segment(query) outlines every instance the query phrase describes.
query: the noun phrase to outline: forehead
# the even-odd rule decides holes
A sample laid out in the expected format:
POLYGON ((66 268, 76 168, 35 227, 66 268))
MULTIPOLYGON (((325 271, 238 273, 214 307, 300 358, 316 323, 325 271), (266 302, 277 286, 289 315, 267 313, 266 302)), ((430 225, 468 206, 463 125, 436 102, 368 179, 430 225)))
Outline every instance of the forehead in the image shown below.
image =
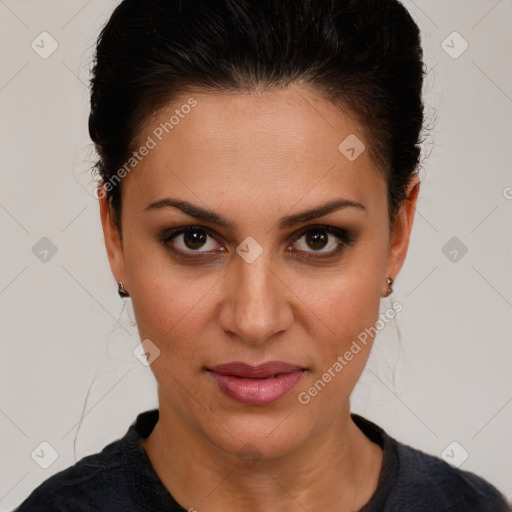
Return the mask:
POLYGON ((291 86, 283 89, 245 92, 210 92, 198 90, 183 94, 170 104, 149 116, 140 134, 138 144, 142 145, 151 139, 152 148, 126 179, 137 191, 137 199, 151 202, 167 193, 175 196, 177 192, 190 196, 209 197, 212 193, 253 195, 259 193, 265 196, 292 202, 307 193, 312 199, 319 194, 324 198, 326 190, 341 193, 356 201, 362 201, 367 196, 382 195, 385 185, 367 150, 369 142, 356 119, 307 87, 291 86), (346 139, 358 154, 365 147, 356 159, 350 158, 354 154, 346 151, 346 139))

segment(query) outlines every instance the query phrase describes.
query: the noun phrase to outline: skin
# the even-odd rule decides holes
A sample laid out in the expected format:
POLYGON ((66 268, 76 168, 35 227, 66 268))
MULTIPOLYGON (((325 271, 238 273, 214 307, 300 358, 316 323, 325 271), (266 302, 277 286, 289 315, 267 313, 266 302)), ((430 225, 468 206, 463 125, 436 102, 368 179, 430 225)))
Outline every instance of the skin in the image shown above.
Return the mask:
POLYGON ((150 366, 158 383, 160 420, 143 445, 158 476, 181 506, 202 511, 304 511, 328 510, 355 511, 364 505, 375 491, 382 464, 382 449, 366 437, 350 418, 350 395, 365 366, 372 345, 371 341, 305 406, 298 401, 299 392, 307 391, 366 328, 378 321, 380 299, 387 291, 386 277, 396 278, 406 256, 419 188, 419 177, 413 176, 393 231, 389 232, 386 183, 366 150, 353 162, 338 151, 338 144, 352 133, 369 146, 363 130, 354 117, 336 107, 306 85, 295 85, 272 91, 224 93, 195 90, 152 115, 140 133, 141 144, 157 125, 193 96, 199 104, 122 180, 122 240, 106 200, 100 195, 100 211, 108 257, 116 281, 122 281, 131 296, 141 339, 150 339, 161 352, 150 366), (254 365, 274 359, 308 368, 297 385, 286 397, 266 406, 246 406, 224 395, 204 368, 227 362, 242 361, 254 365), (187 246, 182 235, 167 243, 194 256, 199 250, 211 253, 192 262, 176 255, 157 238, 165 229, 199 224, 213 233, 204 246, 187 246), (145 211, 147 205, 166 196, 186 200, 234 221, 236 229, 198 220, 171 207, 145 211), (288 228, 278 227, 280 217, 303 211, 340 197, 363 203, 365 210, 348 207, 288 228), (304 231, 320 224, 343 228, 354 234, 355 244, 345 245, 335 256, 320 258, 336 246, 337 237, 331 234, 323 249, 308 242, 304 231), (248 264, 235 250, 250 235, 264 250, 256 260, 248 264))

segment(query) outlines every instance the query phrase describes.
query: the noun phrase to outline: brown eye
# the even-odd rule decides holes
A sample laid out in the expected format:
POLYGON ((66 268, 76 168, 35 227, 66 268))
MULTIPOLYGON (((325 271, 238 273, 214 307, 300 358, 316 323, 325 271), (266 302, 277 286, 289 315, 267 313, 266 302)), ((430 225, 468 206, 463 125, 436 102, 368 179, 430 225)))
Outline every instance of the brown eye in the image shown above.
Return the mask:
POLYGON ((345 245, 352 245, 355 240, 346 230, 337 228, 330 226, 318 226, 302 232, 294 244, 295 251, 311 255, 305 257, 319 258, 332 256, 339 252, 345 245))
POLYGON ((186 253, 199 253, 197 254, 209 253, 219 251, 219 245, 211 235, 209 232, 201 228, 191 226, 175 230, 163 238, 162 242, 177 252, 186 253))
POLYGON ((331 252, 337 248, 340 244, 340 239, 331 234, 324 228, 320 229, 316 228, 317 229, 309 230, 300 237, 296 243, 297 249, 303 251, 313 250, 314 252, 318 252, 327 249, 322 252, 331 252))
POLYGON ((309 232, 305 237, 305 241, 307 245, 315 251, 323 249, 327 245, 329 236, 324 232, 309 232))
MULTIPOLYGON (((303 231, 295 240, 291 252, 303 253, 305 259, 324 258, 334 256, 347 245, 352 245, 355 241, 354 236, 344 229, 336 228, 332 226, 316 226, 303 231)), ((159 238, 160 242, 178 255, 191 258, 205 256, 210 257, 226 250, 217 240, 215 236, 208 230, 199 226, 188 226, 172 230, 159 238)))
POLYGON ((195 250, 200 248, 206 243, 208 235, 203 232, 190 230, 182 234, 183 236, 183 243, 187 248, 195 250))

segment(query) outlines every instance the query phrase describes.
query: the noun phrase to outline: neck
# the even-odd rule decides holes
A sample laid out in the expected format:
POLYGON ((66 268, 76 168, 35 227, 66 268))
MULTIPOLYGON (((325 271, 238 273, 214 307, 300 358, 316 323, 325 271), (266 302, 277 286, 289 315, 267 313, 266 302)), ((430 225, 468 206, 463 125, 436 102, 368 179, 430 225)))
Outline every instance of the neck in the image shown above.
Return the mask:
POLYGON ((230 510, 241 510, 254 512, 275 511, 331 510, 334 503, 340 512, 357 510, 365 504, 376 490, 382 462, 382 449, 366 437, 351 419, 348 403, 325 431, 304 443, 287 455, 269 460, 260 459, 248 442, 247 453, 242 456, 230 454, 215 445, 199 432, 192 429, 181 420, 170 407, 163 407, 166 398, 160 396, 159 420, 150 436, 143 441, 143 445, 157 474, 174 499, 186 509, 207 512, 230 510))

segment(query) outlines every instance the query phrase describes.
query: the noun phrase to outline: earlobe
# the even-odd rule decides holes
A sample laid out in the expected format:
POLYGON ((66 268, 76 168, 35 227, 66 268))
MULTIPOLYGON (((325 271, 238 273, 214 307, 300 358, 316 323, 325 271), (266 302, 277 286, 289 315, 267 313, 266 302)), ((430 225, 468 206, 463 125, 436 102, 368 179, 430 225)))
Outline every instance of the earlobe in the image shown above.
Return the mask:
POLYGON ((118 226, 115 221, 112 208, 109 202, 104 186, 98 196, 100 210, 100 214, 104 237, 105 246, 111 270, 116 281, 121 281, 126 282, 123 248, 118 226))

